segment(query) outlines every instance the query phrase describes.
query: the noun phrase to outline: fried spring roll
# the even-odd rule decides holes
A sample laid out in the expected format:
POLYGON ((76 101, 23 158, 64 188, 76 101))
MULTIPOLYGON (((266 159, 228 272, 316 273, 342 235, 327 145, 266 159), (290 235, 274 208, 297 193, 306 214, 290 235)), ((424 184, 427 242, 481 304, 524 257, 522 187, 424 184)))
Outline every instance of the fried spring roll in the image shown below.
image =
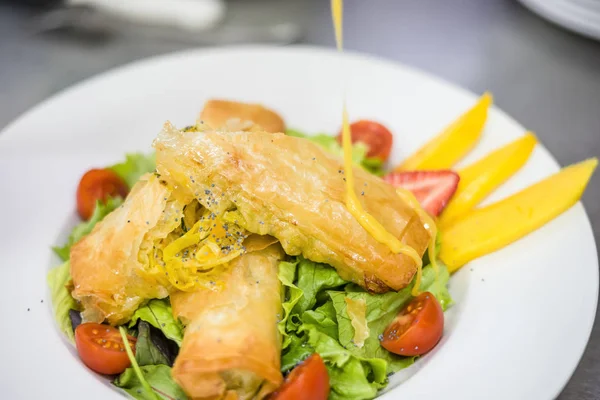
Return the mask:
POLYGON ((163 298, 167 296, 169 289, 165 283, 143 273, 144 255, 151 249, 154 240, 166 237, 177 226, 183 214, 183 203, 171 198, 171 190, 153 174, 147 174, 134 186, 123 205, 111 213, 95 226, 92 232, 72 247, 70 255, 71 272, 74 288, 71 295, 82 303, 84 321, 101 322, 105 320, 114 325, 127 321, 138 307, 145 301, 152 298, 163 298))
POLYGON ((273 244, 264 249, 245 254, 230 263, 218 277, 224 284, 220 290, 201 289, 192 293, 178 292, 171 295, 171 299, 174 315, 187 325, 183 343, 172 372, 174 378, 192 399, 261 399, 276 389, 282 381, 280 365, 281 339, 277 329, 277 323, 281 313, 281 290, 277 275, 278 264, 283 255, 280 244, 273 244))
MULTIPOLYGON (((157 153, 157 169, 163 178, 196 197, 198 201, 213 212, 251 232, 277 237, 288 255, 301 255, 313 261, 327 263, 335 267, 343 278, 354 282, 373 292, 401 289, 409 284, 417 269, 414 261, 406 255, 393 253, 389 248, 372 237, 349 212, 345 204, 345 186, 342 161, 308 140, 284 135, 260 132, 182 132, 167 123, 154 143, 157 153)), ((355 166, 355 191, 365 210, 403 243, 411 247, 421 256, 429 243, 429 235, 415 210, 398 196, 393 187, 360 168, 355 166)))
POLYGON ((258 104, 253 104, 223 100, 214 99, 207 101, 200 116, 200 121, 214 129, 221 129, 230 126, 237 126, 241 129, 245 130, 250 129, 252 125, 256 125, 262 130, 269 132, 285 132, 285 125, 283 119, 275 112, 258 104))

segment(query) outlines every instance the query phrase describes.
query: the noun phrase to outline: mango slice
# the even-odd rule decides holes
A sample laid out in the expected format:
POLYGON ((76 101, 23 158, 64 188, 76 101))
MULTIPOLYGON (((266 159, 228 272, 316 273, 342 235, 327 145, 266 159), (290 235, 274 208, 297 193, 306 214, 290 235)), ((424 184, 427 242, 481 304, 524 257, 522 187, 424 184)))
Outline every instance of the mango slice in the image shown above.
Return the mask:
POLYGON ((455 271, 471 260, 493 252, 532 232, 568 209, 580 199, 598 163, 596 157, 567 167, 555 174, 505 199, 483 208, 473 210, 443 230, 441 251, 439 257, 447 265, 450 272, 455 271))
POLYGON ((472 209, 521 168, 529 158, 537 142, 536 138, 531 132, 526 135, 494 151, 478 161, 459 171, 460 179, 457 190, 441 216, 439 222, 440 226, 447 225, 472 209))
POLYGON ((476 105, 462 115, 437 136, 431 140, 397 167, 394 171, 448 169, 465 156, 475 145, 480 137, 487 118, 488 109, 492 102, 492 95, 486 92, 479 100, 476 105))

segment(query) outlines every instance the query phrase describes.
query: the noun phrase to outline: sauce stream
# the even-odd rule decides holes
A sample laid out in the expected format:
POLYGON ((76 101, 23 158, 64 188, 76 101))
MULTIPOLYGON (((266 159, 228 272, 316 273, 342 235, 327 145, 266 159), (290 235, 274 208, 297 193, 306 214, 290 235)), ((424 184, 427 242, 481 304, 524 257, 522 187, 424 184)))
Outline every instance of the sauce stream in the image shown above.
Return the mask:
MULTIPOLYGON (((413 248, 400 242, 396 237, 389 232, 372 216, 363 209, 354 189, 354 184, 351 135, 345 98, 344 98, 342 133, 346 189, 345 200, 347 209, 357 220, 363 228, 379 242, 389 247, 392 252, 403 254, 411 258, 418 267, 412 294, 417 295, 419 291, 422 273, 422 258, 413 248)), ((431 217, 420 206, 418 202, 410 192, 402 189, 397 189, 398 196, 407 203, 416 211, 424 225, 430 235, 430 242, 428 248, 430 261, 437 275, 438 270, 435 258, 435 243, 437 231, 435 223, 431 217)), ((338 52, 343 52, 343 0, 331 0, 332 15, 338 52)))

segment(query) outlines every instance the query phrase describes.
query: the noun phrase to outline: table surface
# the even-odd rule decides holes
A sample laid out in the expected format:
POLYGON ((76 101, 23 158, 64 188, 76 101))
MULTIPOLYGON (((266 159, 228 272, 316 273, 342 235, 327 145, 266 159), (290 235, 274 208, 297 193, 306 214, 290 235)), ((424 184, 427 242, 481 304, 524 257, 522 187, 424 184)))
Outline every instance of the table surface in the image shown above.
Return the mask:
MULTIPOLYGON (((541 141, 563 165, 600 154, 600 43, 578 36, 546 22, 511 0, 414 1, 404 0, 346 0, 345 45, 347 49, 374 54, 425 70, 478 93, 489 90, 494 94, 496 104, 538 135, 541 141)), ((151 40, 138 34, 124 31, 103 35, 75 35, 71 33, 31 34, 31 19, 38 11, 1 3, 0 11, 0 127, 4 126, 26 110, 64 88, 105 70, 142 58, 186 48, 191 44, 170 39, 151 40)), ((281 22, 296 21, 304 31, 303 43, 334 47, 328 2, 324 0, 230 0, 225 24, 281 22)), ((600 399, 600 324, 597 319, 585 355, 559 400, 600 399)), ((600 234, 600 202, 594 200, 600 198, 600 174, 596 174, 583 200, 592 222, 597 241, 600 234)))

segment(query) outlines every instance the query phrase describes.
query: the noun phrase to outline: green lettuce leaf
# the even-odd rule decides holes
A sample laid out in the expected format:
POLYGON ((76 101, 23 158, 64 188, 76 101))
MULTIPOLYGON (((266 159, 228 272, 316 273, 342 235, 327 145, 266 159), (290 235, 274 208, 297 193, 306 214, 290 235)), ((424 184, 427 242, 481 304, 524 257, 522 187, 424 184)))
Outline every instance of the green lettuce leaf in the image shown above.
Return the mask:
POLYGON ((155 346, 151 339, 150 325, 146 321, 141 321, 138 325, 138 331, 137 340, 135 348, 135 358, 139 366, 154 365, 159 364, 170 365, 170 363, 166 356, 155 346))
POLYGON ((303 258, 299 258, 298 267, 298 273, 297 286, 304 294, 295 307, 293 312, 301 314, 305 311, 313 308, 317 302, 317 296, 324 290, 340 287, 348 282, 341 278, 334 268, 328 265, 316 263, 303 258))
POLYGON ((315 326, 320 331, 333 339, 338 340, 338 325, 336 311, 332 301, 327 301, 326 303, 314 310, 307 310, 302 315, 302 323, 315 326))
POLYGON ((371 399, 375 397, 378 390, 386 385, 387 379, 385 361, 378 359, 363 359, 353 356, 348 350, 343 348, 338 341, 321 332, 311 325, 303 325, 302 329, 308 336, 308 344, 324 359, 330 378, 331 396, 346 399, 371 399))
POLYGON ((328 365, 328 372, 331 391, 328 398, 330 400, 343 400, 352 399, 357 400, 368 399, 372 399, 376 397, 378 386, 370 383, 367 378, 368 372, 363 364, 357 358, 352 358, 342 367, 338 367, 334 365, 328 365))
MULTIPOLYGON (((324 360, 330 376, 331 393, 330 399, 369 399, 374 397, 379 389, 386 387, 388 374, 393 373, 412 364, 416 358, 398 356, 388 352, 380 344, 380 336, 391 321, 403 306, 412 299, 412 285, 398 292, 390 292, 382 294, 369 294, 358 286, 344 281, 333 268, 298 257, 295 262, 289 262, 284 264, 285 274, 280 267, 280 280, 285 275, 284 290, 286 294, 288 312, 285 333, 288 343, 282 354, 282 371, 287 372, 314 352, 319 353, 324 360), (363 300, 366 305, 366 318, 369 334, 361 348, 353 344, 354 332, 350 317, 346 311, 346 296, 356 301, 363 300), (293 296, 295 305, 289 301, 293 296)), ((421 291, 430 291, 440 302, 444 310, 452 304, 452 300, 447 290, 449 275, 446 267, 440 264, 439 279, 435 279, 435 272, 430 265, 424 268, 421 286, 421 291)))
POLYGON ((73 229, 68 239, 67 243, 63 246, 59 246, 53 247, 54 252, 64 261, 69 260, 70 251, 71 247, 84 236, 90 233, 95 225, 103 219, 107 215, 122 204, 122 200, 119 196, 115 198, 110 198, 104 203, 97 201, 92 217, 87 221, 82 222, 73 229))
MULTIPOLYGON (((384 165, 383 161, 377 158, 367 158, 368 147, 364 143, 359 142, 354 144, 352 150, 352 158, 355 165, 359 165, 369 172, 380 177, 384 175, 384 165)), ((309 140, 319 145, 329 152, 338 156, 343 157, 343 148, 337 141, 336 137, 326 134, 308 135, 296 130, 288 129, 285 133, 290 136, 304 138, 309 140)))
MULTIPOLYGON (((141 366, 140 368, 145 379, 160 398, 167 400, 185 400, 187 397, 179 385, 173 379, 171 375, 171 368, 165 365, 151 365, 141 366)), ((151 397, 142 385, 133 368, 128 368, 112 382, 114 385, 123 389, 134 398, 140 400, 156 400, 156 397, 151 397)))
POLYGON ((129 324, 129 327, 134 326, 139 319, 148 323, 158 329, 160 329, 167 338, 172 340, 181 346, 183 338, 183 327, 181 323, 174 318, 171 306, 168 299, 154 299, 149 301, 146 305, 142 306, 135 311, 129 324))
POLYGON ((53 310, 55 319, 61 331, 74 343, 74 334, 69 313, 70 309, 80 309, 77 303, 72 297, 66 286, 71 279, 70 272, 70 265, 68 261, 60 266, 51 269, 47 275, 47 283, 50 289, 53 310))
POLYGON ((293 308, 303 296, 303 293, 293 282, 295 278, 297 262, 281 262, 279 265, 278 277, 284 289, 286 296, 282 304, 283 311, 283 315, 281 319, 278 323, 278 329, 283 338, 282 345, 282 349, 286 348, 290 345, 291 339, 286 331, 286 324, 293 308))
MULTIPOLYGON (((371 294, 364 292, 328 291, 336 311, 340 344, 351 352, 355 356, 363 358, 378 358, 387 361, 387 372, 392 373, 404 368, 414 361, 410 358, 397 356, 384 349, 380 344, 379 337, 402 308, 412 299, 411 291, 413 284, 398 292, 390 292, 382 294, 371 294), (353 344, 354 330, 346 310, 345 296, 354 300, 363 299, 367 306, 366 318, 370 334, 361 348, 353 344)), ((439 279, 436 283, 434 269, 430 267, 424 268, 420 291, 429 291, 439 300, 444 310, 451 304, 451 299, 446 286, 450 275, 444 265, 440 265, 439 279)))
POLYGON ((286 350, 281 358, 281 369, 283 373, 290 371, 298 364, 315 352, 314 348, 308 344, 308 339, 307 335, 299 337, 294 333, 289 334, 290 342, 286 350))
POLYGON ((139 179, 143 174, 155 171, 156 167, 156 155, 153 153, 146 155, 139 153, 133 153, 131 154, 127 154, 124 162, 116 164, 110 167, 109 168, 119 175, 127 184, 131 188, 139 179))

